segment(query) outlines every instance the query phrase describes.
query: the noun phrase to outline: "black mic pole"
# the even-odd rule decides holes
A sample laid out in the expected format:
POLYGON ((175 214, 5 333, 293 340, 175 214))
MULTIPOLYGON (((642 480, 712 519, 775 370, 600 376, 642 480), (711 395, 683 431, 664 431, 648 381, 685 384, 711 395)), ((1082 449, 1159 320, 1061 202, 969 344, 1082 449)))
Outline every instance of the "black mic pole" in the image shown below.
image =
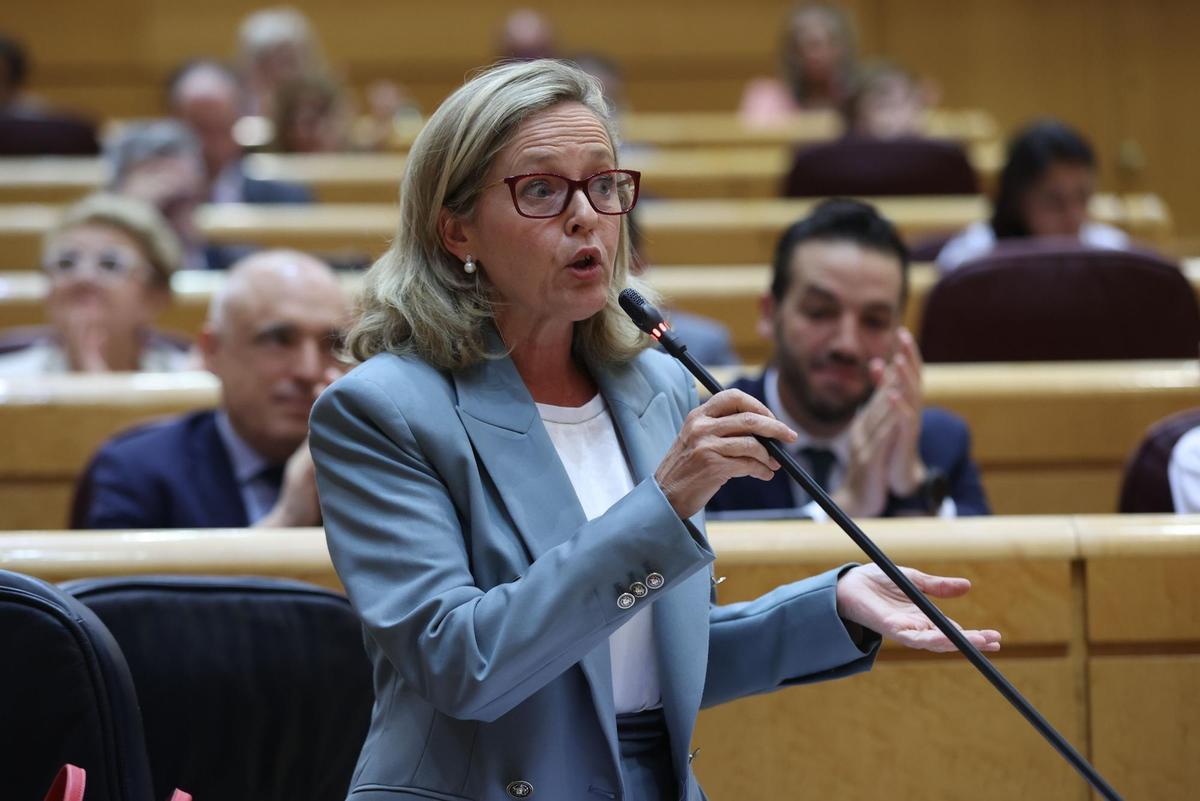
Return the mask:
MULTIPOLYGON (((756 436, 768 452, 826 513, 929 619, 997 690, 1050 744, 1073 767, 1108 801, 1121 801, 1121 797, 1106 781, 962 633, 913 583, 783 448, 777 440, 756 436)), ((718 381, 690 354, 655 307, 647 302, 635 289, 627 288, 620 294, 620 305, 640 329, 662 344, 667 352, 682 362, 710 393, 715 394, 724 390, 718 381)))

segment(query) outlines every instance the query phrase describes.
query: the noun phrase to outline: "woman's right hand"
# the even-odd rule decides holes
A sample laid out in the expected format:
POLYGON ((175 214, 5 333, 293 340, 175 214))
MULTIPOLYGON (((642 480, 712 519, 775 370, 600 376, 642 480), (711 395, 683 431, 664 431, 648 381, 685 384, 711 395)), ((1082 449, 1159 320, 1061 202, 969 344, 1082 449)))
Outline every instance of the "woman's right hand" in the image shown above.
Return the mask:
POLYGON ((656 471, 655 477, 664 494, 682 520, 696 514, 726 481, 734 477, 752 476, 768 481, 780 467, 754 435, 777 439, 785 443, 795 442, 797 434, 774 417, 764 404, 740 390, 730 389, 716 394, 688 415, 681 430, 656 471))

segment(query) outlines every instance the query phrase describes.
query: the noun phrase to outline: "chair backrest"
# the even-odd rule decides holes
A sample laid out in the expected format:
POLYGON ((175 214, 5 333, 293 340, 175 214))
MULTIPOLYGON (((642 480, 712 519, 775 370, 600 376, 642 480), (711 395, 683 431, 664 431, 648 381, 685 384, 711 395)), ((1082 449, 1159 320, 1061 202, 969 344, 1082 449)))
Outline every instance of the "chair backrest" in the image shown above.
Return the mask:
POLYGON ((0 156, 34 156, 53 155, 60 156, 83 155, 98 155, 101 149, 94 126, 85 121, 61 116, 43 116, 2 113, 0 117, 0 156))
POLYGON ((954 270, 935 285, 925 302, 920 339, 923 356, 929 362, 967 362, 1195 358, 1200 340, 1200 308, 1190 284, 1176 266, 1149 252, 1132 250, 1096 250, 1077 243, 1027 241, 1008 245, 954 270))
POLYGON ((363 646, 361 626, 344 595, 297 581, 264 578, 172 576, 80 580, 62 585, 103 619, 127 655, 141 704, 156 798, 166 798, 174 785, 184 787, 197 798, 227 801, 343 801, 368 726, 373 697, 371 670, 363 646))
POLYGON ((1119 500, 1119 513, 1171 513, 1175 511, 1168 478, 1168 467, 1173 449, 1183 435, 1200 425, 1200 409, 1194 409, 1175 414, 1153 425, 1126 464, 1119 500))
POLYGON ((127 664, 115 640, 97 616, 65 592, 41 580, 0 569, 0 642, 4 651, 0 663, 0 751, 2 798, 41 800, 64 764, 71 763, 87 771, 87 801, 150 801, 149 773, 137 700, 127 664))
POLYGON ((977 177, 962 146, 955 142, 917 138, 885 140, 847 138, 799 149, 782 186, 785 197, 819 197, 835 195, 880 196, 977 194, 979 190, 977 177))

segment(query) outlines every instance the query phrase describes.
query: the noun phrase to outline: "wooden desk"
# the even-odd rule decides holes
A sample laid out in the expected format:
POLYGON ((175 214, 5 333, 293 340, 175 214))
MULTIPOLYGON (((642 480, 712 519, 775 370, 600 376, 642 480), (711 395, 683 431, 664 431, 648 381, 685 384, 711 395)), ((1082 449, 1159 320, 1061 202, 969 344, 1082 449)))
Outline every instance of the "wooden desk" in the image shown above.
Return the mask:
MULTIPOLYGON (((623 157, 623 165, 643 172, 642 191, 645 198, 695 199, 772 198, 779 195, 782 179, 791 164, 793 145, 768 143, 759 145, 690 147, 682 148, 634 147, 623 157)), ((349 153, 345 154, 250 154, 244 161, 245 172, 253 178, 288 181, 309 186, 320 203, 395 203, 407 156, 394 153, 349 153)), ((69 203, 101 188, 107 174, 99 158, 63 157, 0 158, 0 203, 69 203)), ((971 146, 970 155, 985 193, 991 188, 1000 164, 997 145, 985 141, 971 146)))
MULTIPOLYGON (((995 512, 1004 514, 1102 512, 1114 510, 1124 461, 1152 423, 1172 413, 1200 405, 1200 372, 1193 361, 1007 365, 932 365, 925 373, 926 402, 961 414, 972 430, 974 454, 995 512)), ((74 481, 95 448, 115 432, 146 419, 212 406, 217 403, 217 383, 206 373, 58 377, 0 381, 0 440, 8 444, 0 469, 0 529, 62 527, 65 523, 74 481)), ((726 370, 718 376, 725 382, 735 374, 726 370)))
MULTIPOLYGON (((624 115, 618 123, 625 143, 661 147, 740 147, 750 145, 774 145, 793 146, 800 143, 826 141, 841 135, 842 125, 837 115, 827 111, 807 112, 772 125, 746 125, 735 112, 635 112, 624 115)), ((969 144, 995 141, 999 135, 998 128, 990 113, 977 109, 934 109, 927 114, 925 133, 931 137, 951 139, 969 144)), ((391 145, 394 150, 407 151, 421 128, 420 124, 410 124, 398 129, 391 145)))
MULTIPOLYGON (((933 572, 968 576, 975 586, 968 597, 939 605, 965 625, 992 625, 1004 633, 1004 649, 992 659, 1011 681, 1128 798, 1186 799, 1200 777, 1191 742, 1200 716, 1200 517, 1060 517, 868 521, 865 529, 896 561, 933 572)), ((702 747, 693 765, 711 798, 945 799, 1089 799, 1084 783, 958 655, 924 655, 888 645, 870 674, 828 684, 797 687, 703 711, 692 746, 702 747), (845 770, 864 763, 871 770, 845 770)), ((0 534, 0 566, 55 581, 86 576, 171 573, 276 574, 338 587, 319 529, 0 534)), ((777 585, 861 557, 844 535, 829 524, 778 521, 765 523, 713 523, 709 527, 722 603, 748 600, 777 585)))
MULTIPOLYGON (((788 225, 809 213, 817 200, 648 200, 638 206, 648 256, 653 264, 708 264, 769 263, 779 233, 788 225)), ((253 244, 265 247, 290 247, 325 253, 353 252, 374 256, 382 252, 396 232, 397 212, 393 204, 269 205, 220 204, 203 207, 199 213, 199 224, 213 242, 253 244)), ((983 197, 878 198, 877 205, 908 239, 957 230, 987 215, 988 203, 983 197)), ((28 269, 40 261, 41 238, 60 214, 56 206, 29 204, 0 206, 0 270, 28 269)), ((1162 202, 1153 196, 1095 196, 1092 213, 1099 220, 1125 228, 1139 241, 1162 242, 1170 232, 1170 217, 1162 202)))

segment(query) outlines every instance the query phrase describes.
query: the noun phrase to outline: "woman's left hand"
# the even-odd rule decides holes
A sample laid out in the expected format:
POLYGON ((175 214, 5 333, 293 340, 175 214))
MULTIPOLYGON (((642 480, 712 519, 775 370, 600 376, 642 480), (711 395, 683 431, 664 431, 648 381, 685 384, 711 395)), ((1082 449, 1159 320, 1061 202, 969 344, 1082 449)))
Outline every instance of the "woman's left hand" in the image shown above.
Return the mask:
MULTIPOLYGON (((955 651, 955 646, 903 593, 875 564, 857 566, 843 574, 838 581, 836 593, 838 614, 845 620, 851 621, 911 648, 942 652, 955 651)), ((954 598, 966 594, 970 588, 970 581, 964 578, 932 576, 915 569, 903 567, 904 574, 924 593, 932 598, 954 598)), ((992 629, 962 630, 967 639, 982 651, 999 651, 1001 634, 992 629)))

